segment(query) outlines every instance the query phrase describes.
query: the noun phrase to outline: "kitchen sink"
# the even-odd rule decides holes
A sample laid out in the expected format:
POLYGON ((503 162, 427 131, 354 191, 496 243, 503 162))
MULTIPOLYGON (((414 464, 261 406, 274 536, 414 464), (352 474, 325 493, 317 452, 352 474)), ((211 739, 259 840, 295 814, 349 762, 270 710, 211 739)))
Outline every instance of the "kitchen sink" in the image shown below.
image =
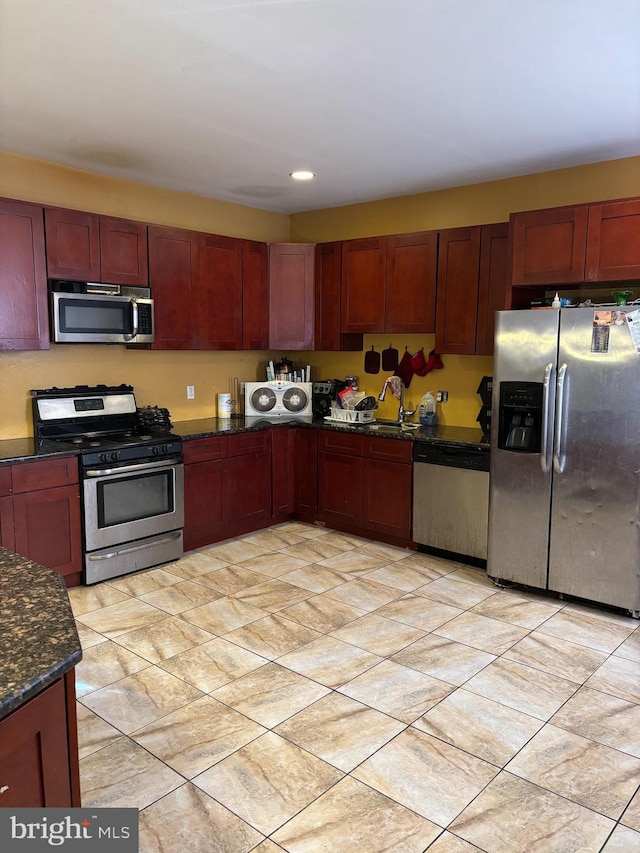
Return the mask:
POLYGON ((402 424, 392 421, 378 420, 370 424, 366 425, 365 429, 373 431, 395 433, 416 429, 419 425, 415 424, 402 424))

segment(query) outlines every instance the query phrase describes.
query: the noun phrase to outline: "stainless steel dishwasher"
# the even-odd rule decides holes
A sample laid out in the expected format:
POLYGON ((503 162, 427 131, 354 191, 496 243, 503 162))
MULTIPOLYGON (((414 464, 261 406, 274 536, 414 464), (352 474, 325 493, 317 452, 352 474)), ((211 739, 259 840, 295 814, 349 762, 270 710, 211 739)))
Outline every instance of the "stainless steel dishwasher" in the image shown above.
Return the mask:
POLYGON ((414 466, 413 539, 422 549, 453 556, 469 558, 474 564, 486 565, 489 481, 489 447, 468 447, 444 443, 434 444, 416 441, 413 454, 414 466))

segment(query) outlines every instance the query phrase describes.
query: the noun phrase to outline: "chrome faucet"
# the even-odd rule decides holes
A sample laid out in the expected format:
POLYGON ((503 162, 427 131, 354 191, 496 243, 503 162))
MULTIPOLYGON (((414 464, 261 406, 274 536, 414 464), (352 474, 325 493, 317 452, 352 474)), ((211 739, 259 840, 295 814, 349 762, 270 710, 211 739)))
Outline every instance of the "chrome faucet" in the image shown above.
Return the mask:
POLYGON ((397 419, 399 424, 405 423, 405 420, 411 418, 415 413, 416 409, 410 410, 404 408, 404 383, 401 388, 398 415, 397 419))

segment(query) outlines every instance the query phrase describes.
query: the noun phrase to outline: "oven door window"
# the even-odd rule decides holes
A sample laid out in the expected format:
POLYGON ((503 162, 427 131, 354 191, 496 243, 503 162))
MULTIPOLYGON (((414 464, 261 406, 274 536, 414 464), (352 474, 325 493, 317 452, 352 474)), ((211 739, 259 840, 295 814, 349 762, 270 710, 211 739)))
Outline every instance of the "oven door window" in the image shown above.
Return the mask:
POLYGON ((175 496, 173 468, 156 472, 151 472, 129 477, 107 480, 97 483, 97 495, 98 527, 102 529, 129 522, 140 520, 174 512, 175 506, 175 496))
POLYGON ((59 331, 64 334, 114 334, 131 335, 133 326, 132 302, 126 298, 90 297, 83 298, 73 297, 68 298, 60 297, 58 301, 58 319, 59 331))

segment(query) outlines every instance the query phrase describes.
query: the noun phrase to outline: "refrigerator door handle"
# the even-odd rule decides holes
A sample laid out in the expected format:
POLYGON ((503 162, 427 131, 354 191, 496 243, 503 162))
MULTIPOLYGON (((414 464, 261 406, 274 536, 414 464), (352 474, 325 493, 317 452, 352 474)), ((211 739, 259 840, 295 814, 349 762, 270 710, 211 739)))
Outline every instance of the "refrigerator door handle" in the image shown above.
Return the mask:
POLYGON ((546 365, 544 374, 543 387, 542 426, 541 447, 541 468, 543 473, 549 473, 551 461, 549 457, 551 443, 549 439, 550 425, 550 402, 551 388, 554 366, 552 362, 546 365))
POLYGON ((556 395, 556 428, 553 465, 554 471, 558 474, 564 473, 565 463, 566 459, 562 452, 564 424, 564 403, 565 383, 567 368, 567 364, 563 363, 558 372, 556 395))

